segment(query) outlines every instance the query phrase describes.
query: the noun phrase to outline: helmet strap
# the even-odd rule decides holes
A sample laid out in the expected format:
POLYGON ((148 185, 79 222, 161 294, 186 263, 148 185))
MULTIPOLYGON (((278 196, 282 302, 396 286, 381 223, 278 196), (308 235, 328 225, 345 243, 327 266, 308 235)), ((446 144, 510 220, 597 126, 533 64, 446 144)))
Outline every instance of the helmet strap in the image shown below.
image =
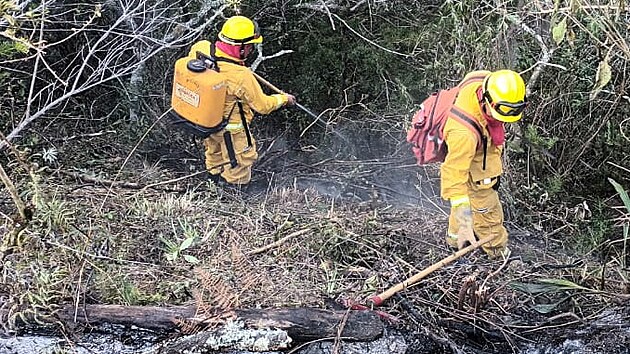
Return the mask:
POLYGON ((482 87, 479 87, 477 91, 477 96, 482 112, 484 115, 488 115, 488 110, 487 112, 488 107, 490 104, 487 93, 482 87))
POLYGON ((489 110, 490 108, 488 103, 486 102, 482 102, 482 106, 481 108, 483 117, 487 120, 493 119, 491 114, 489 110))
POLYGON ((478 92, 477 90, 477 95, 481 110, 483 116, 486 120, 493 119, 490 112, 489 111, 490 107, 489 99, 488 101, 487 96, 482 87, 479 87, 478 92))

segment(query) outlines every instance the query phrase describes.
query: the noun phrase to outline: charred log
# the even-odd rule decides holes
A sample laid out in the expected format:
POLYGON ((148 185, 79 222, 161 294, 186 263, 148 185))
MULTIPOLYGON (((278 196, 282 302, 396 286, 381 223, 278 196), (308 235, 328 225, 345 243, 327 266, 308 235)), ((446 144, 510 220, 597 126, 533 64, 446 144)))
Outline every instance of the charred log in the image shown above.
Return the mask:
MULTIPOLYGON (((370 341, 379 337, 383 332, 384 326, 379 317, 371 311, 333 311, 315 308, 282 308, 280 309, 247 309, 235 311, 237 319, 243 322, 249 328, 272 328, 284 330, 295 341, 299 342, 339 336, 350 340, 363 341, 370 341)), ((195 306, 158 307, 142 306, 99 305, 87 305, 79 308, 68 306, 58 312, 57 316, 62 323, 77 323, 89 325, 114 324, 133 326, 162 331, 171 331, 177 329, 176 322, 195 318, 195 306)))

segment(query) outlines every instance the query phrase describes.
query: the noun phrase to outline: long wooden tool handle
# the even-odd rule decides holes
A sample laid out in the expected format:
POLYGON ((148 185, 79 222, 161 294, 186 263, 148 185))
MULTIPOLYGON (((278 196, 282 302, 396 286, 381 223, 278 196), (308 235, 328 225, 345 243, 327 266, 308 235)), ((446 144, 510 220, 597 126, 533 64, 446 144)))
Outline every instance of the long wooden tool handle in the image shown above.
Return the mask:
MULTIPOLYGON (((267 86, 271 89, 277 93, 286 95, 286 93, 256 73, 252 71, 253 75, 255 76, 258 81, 267 86)), ((318 114, 316 114, 297 102, 295 102, 295 106, 309 115, 321 123, 325 126, 328 126, 327 122, 321 119, 318 114)), ((346 137, 340 135, 339 133, 335 132, 335 134, 339 135, 343 140, 347 141, 346 137)))
POLYGON ((286 94, 285 92, 281 90, 271 83, 253 71, 251 71, 257 80, 265 85, 277 93, 282 94, 286 94))
MULTIPOLYGON (((324 126, 328 128, 328 123, 321 118, 320 115, 316 114, 302 105, 295 101, 295 106, 309 115, 324 126)), ((253 71, 251 71, 257 80, 271 89, 277 93, 286 95, 286 93, 253 71)), ((332 132, 346 142, 350 143, 348 139, 344 135, 334 130, 332 132)))
POLYGON ((375 306, 379 306, 386 300, 400 291, 405 289, 421 280, 435 271, 445 266, 472 251, 487 243, 491 242, 495 238, 487 238, 482 240, 477 241, 428 267, 408 279, 403 281, 381 293, 370 298, 368 301, 372 302, 375 306))

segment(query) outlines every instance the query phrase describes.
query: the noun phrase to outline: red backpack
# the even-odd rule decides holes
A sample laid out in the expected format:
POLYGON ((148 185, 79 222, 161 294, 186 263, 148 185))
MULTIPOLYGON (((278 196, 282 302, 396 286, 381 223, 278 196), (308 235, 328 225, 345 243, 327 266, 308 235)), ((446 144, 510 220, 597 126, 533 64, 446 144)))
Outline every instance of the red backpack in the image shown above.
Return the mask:
POLYGON ((481 127, 475 119, 454 106, 455 101, 461 88, 469 83, 483 80, 483 76, 471 78, 459 85, 450 89, 440 90, 432 94, 421 104, 420 108, 413 117, 411 127, 407 133, 407 141, 412 144, 412 150, 417 160, 418 165, 444 161, 448 150, 443 135, 444 126, 449 118, 455 119, 463 124, 471 130, 477 138, 478 144, 478 148, 486 140, 481 127))

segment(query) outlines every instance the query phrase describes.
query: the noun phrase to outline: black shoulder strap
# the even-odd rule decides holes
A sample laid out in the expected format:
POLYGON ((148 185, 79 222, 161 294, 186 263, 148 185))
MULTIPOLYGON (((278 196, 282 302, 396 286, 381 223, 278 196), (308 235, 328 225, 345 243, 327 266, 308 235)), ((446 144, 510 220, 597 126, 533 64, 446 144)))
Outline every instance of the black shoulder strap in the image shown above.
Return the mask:
POLYGON ((485 170, 486 168, 487 146, 488 144, 488 139, 483 133, 482 127, 480 125, 475 119, 470 117, 466 114, 455 107, 451 108, 451 112, 457 120, 465 125, 472 131, 476 134, 478 145, 481 145, 483 152, 483 162, 482 169, 485 170))
POLYGON ((451 107, 451 112, 457 120, 467 126, 471 131, 475 133, 479 140, 480 141, 483 136, 483 132, 481 127, 477 121, 455 107, 451 107))

